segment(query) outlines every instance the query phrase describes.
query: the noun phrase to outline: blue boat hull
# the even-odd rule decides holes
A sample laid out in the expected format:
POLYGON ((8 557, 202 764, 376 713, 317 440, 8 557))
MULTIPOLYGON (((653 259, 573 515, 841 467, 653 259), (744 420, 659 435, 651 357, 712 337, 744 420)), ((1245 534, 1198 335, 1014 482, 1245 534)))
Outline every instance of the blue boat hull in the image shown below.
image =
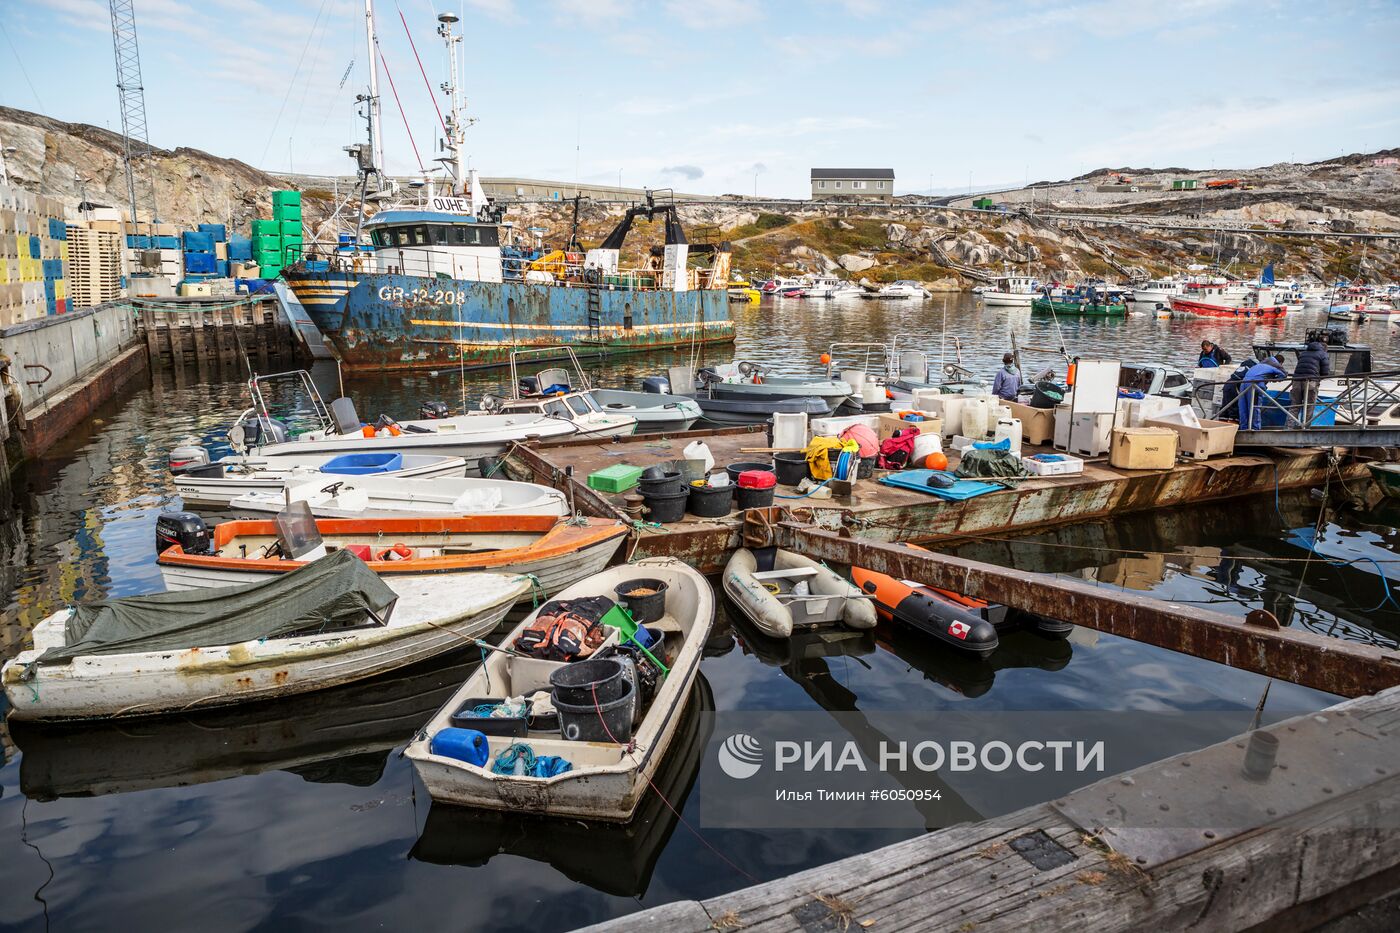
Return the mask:
POLYGON ((727 290, 711 289, 680 292, 607 286, 573 286, 465 281, 392 274, 288 270, 284 277, 347 370, 431 369, 446 366, 486 367, 508 363, 513 348, 568 345, 605 354, 734 341, 727 290), (590 310, 590 293, 597 295, 590 310))

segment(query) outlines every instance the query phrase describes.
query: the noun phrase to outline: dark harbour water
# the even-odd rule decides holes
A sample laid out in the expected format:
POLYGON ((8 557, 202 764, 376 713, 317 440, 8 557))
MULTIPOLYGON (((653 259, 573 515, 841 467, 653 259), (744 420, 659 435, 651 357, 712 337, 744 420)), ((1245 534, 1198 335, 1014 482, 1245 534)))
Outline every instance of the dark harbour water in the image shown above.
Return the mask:
MULTIPOLYGON (((0 733, 5 762, 0 772, 0 929, 361 929, 393 927, 554 930, 681 898, 705 897, 903 839, 917 830, 741 830, 701 827, 697 749, 709 720, 691 715, 658 784, 685 824, 653 798, 629 828, 556 825, 432 805, 397 751, 470 670, 473 659, 457 656, 381 681, 283 703, 148 722, 55 730, 14 725, 0 733)), ((707 649, 695 706, 722 712, 800 710, 1147 710, 1219 713, 1221 739, 1261 698, 1267 679, 1084 629, 1062 643, 1015 632, 989 664, 955 657, 909 632, 888 628, 831 643, 774 644, 722 611, 707 649)), ((1333 512, 1303 491, 1091 523, 1007 540, 982 539, 958 549, 964 556, 1164 595, 1234 614, 1265 606, 1290 625, 1392 646, 1400 639, 1400 614, 1382 578, 1393 573, 1397 517, 1392 511, 1333 512)), ((153 559, 154 516, 178 504, 163 468, 166 452, 188 434, 212 439, 246 403, 241 384, 181 383, 164 373, 112 403, 16 478, 8 501, 1 500, 0 658, 19 652, 33 623, 70 601, 159 590, 153 559)), ((739 306, 739 354, 793 372, 815 369, 817 356, 833 341, 879 340, 908 332, 929 341, 945 331, 942 301, 739 306)), ((1219 337, 1219 328, 1145 317, 1064 325, 1071 353, 1188 363, 1201 336, 1219 337)), ((990 376, 1013 328, 1037 346, 1058 338, 1046 323, 954 298, 945 325, 964 342, 964 362, 990 376)), ((351 380, 361 414, 411 411, 426 397, 458 403, 456 373, 351 380)), ((1335 698, 1277 681, 1268 688, 1267 718, 1320 708, 1335 698)), ((597 374, 604 384, 622 384, 676 360, 664 356, 626 360, 597 374)), ((1398 359, 1385 325, 1362 328, 1385 365, 1398 359)), ((498 374, 468 375, 469 399, 502 382, 498 374)), ((1238 356, 1249 338, 1218 338, 1238 356)), ((1163 734, 1162 755, 1184 737, 1163 734)), ((1280 332, 1301 333, 1304 321, 1290 321, 1280 332)))

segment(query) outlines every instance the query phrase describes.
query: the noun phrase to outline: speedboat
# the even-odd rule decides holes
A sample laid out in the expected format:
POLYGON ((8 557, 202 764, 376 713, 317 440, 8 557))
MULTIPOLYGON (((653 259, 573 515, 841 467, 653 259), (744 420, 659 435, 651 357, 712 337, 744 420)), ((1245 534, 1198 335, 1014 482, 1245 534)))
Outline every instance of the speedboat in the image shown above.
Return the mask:
POLYGON ((658 375, 646 377, 642 380, 643 394, 660 399, 680 399, 698 407, 702 419, 712 424, 726 426, 756 424, 769 421, 775 413, 804 413, 811 418, 830 416, 835 408, 820 397, 783 397, 772 395, 743 397, 711 394, 711 384, 696 379, 688 368, 676 368, 667 376, 658 375), (697 386, 694 394, 681 396, 670 394, 674 384, 690 383, 697 386))
POLYGON ((561 519, 570 513, 563 492, 542 485, 492 478, 455 478, 421 479, 369 476, 321 477, 313 481, 288 485, 280 492, 251 492, 231 499, 228 507, 237 512, 262 512, 276 514, 292 502, 305 502, 317 518, 398 517, 454 517, 468 515, 546 515, 561 519))
POLYGON ((493 652, 404 751, 435 802, 546 816, 624 822, 632 818, 673 744, 714 618, 714 592, 705 578, 678 558, 653 558, 615 567, 577 583, 526 617, 501 643, 510 653, 493 652), (560 660, 528 655, 530 641, 521 637, 537 626, 537 619, 554 617, 564 600, 579 605, 586 599, 599 603, 606 638, 585 657, 560 660), (515 718, 525 731, 486 735, 456 723, 470 723, 473 712, 523 696, 527 715, 515 718), (662 593, 656 616, 633 622, 632 614, 613 602, 631 584, 662 593), (570 679, 570 669, 581 663, 610 671, 608 701, 597 699, 601 686, 562 688, 570 679), (558 725, 547 729, 537 712, 547 699, 558 714, 558 725), (653 693, 638 671, 665 669, 653 693), (563 690, 585 691, 582 704, 563 701, 563 690), (522 759, 521 746, 529 747, 529 757, 522 759))
POLYGON ((806 284, 802 279, 793 277, 776 277, 764 283, 759 290, 764 294, 773 295, 779 295, 786 291, 802 289, 806 284))
POLYGON ((580 433, 574 422, 527 413, 515 415, 473 415, 449 419, 435 418, 399 421, 382 414, 372 425, 362 422, 350 398, 338 398, 327 407, 307 372, 303 370, 269 376, 254 376, 248 385, 255 405, 241 413, 227 434, 234 452, 272 459, 355 453, 378 453, 431 454, 462 457, 475 465, 481 458, 502 454, 513 442, 532 439, 561 438, 580 433), (274 382, 290 380, 310 404, 309 419, 317 426, 293 437, 287 423, 273 417, 265 400, 265 392, 274 382))
POLYGON ((235 497, 250 494, 278 495, 289 484, 318 482, 322 485, 351 477, 377 476, 393 481, 464 477, 468 464, 462 457, 390 452, 362 454, 287 456, 274 459, 233 455, 209 462, 207 450, 198 446, 184 445, 173 448, 169 456, 174 484, 185 506, 224 507, 235 497))
POLYGON ((229 586, 289 573, 328 550, 349 550, 361 557, 374 572, 391 576, 428 573, 445 575, 476 572, 531 573, 544 593, 552 593, 606 566, 626 538, 629 529, 618 521, 584 518, 564 522, 551 515, 484 515, 449 517, 314 519, 307 503, 295 502, 272 520, 237 520, 218 523, 211 532, 199 517, 187 512, 165 513, 157 520, 157 562, 168 590, 229 586))
POLYGON ((1131 300, 1136 303, 1159 304, 1166 305, 1172 296, 1182 294, 1185 289, 1185 283, 1175 278, 1166 278, 1147 281, 1131 289, 1131 300))
POLYGON ((882 287, 876 292, 876 298, 887 299, 928 298, 932 295, 921 283, 911 280, 899 280, 882 287))
POLYGON ((511 351, 510 368, 513 395, 509 399, 488 395, 481 400, 481 412, 470 413, 474 417, 507 414, 554 418, 573 423, 579 437, 624 437, 635 433, 639 420, 625 411, 604 408, 593 395, 591 387, 571 347, 560 346, 519 349, 511 351), (571 363, 573 372, 560 366, 542 370, 532 376, 520 377, 517 364, 523 355, 565 356, 571 363))
POLYGON ((812 298, 831 298, 843 294, 862 291, 858 287, 833 276, 815 276, 805 288, 805 297, 812 298))
POLYGON ((664 393, 611 389, 593 389, 591 395, 606 411, 626 414, 636 419, 638 432, 674 432, 685 431, 702 416, 701 406, 692 398, 664 393))
POLYGON ((279 698, 361 680, 454 650, 495 628, 514 604, 531 592, 532 582, 522 575, 478 574, 472 577, 407 574, 381 579, 349 552, 337 552, 278 577, 264 577, 251 584, 201 593, 169 593, 115 599, 63 609, 40 622, 33 631, 34 647, 5 664, 1 677, 13 717, 21 719, 85 719, 139 716, 279 698))

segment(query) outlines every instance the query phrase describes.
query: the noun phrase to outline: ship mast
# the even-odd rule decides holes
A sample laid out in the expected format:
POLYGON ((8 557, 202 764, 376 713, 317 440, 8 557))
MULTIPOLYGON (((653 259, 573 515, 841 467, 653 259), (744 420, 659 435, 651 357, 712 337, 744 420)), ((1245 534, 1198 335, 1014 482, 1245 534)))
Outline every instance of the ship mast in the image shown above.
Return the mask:
POLYGON ((450 100, 449 112, 445 119, 446 134, 442 146, 452 157, 439 160, 445 163, 452 178, 450 195, 465 193, 467 176, 465 144, 465 129, 477 121, 473 118, 465 118, 465 105, 459 81, 459 46, 463 38, 453 33, 452 26, 459 21, 458 16, 450 12, 444 12, 437 17, 439 22, 438 33, 443 39, 447 47, 449 62, 449 80, 440 87, 450 100))
POLYGON ((377 41, 374 22, 373 0, 365 0, 365 20, 369 66, 369 94, 367 102, 371 152, 374 168, 382 173, 385 167, 384 163, 383 142, 380 113, 380 101, 377 70, 377 41))

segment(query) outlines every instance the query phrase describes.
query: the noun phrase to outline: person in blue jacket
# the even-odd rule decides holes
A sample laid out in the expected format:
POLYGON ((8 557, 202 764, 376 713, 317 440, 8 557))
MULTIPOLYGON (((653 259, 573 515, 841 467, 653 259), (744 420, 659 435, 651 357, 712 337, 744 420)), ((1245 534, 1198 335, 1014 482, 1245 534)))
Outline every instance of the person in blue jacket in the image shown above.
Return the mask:
POLYGON ((1266 382, 1287 378, 1287 374, 1281 369, 1281 361, 1276 357, 1271 356, 1255 364, 1246 373, 1240 390, 1241 427, 1247 429, 1257 429, 1262 427, 1262 419, 1266 396, 1266 382))

